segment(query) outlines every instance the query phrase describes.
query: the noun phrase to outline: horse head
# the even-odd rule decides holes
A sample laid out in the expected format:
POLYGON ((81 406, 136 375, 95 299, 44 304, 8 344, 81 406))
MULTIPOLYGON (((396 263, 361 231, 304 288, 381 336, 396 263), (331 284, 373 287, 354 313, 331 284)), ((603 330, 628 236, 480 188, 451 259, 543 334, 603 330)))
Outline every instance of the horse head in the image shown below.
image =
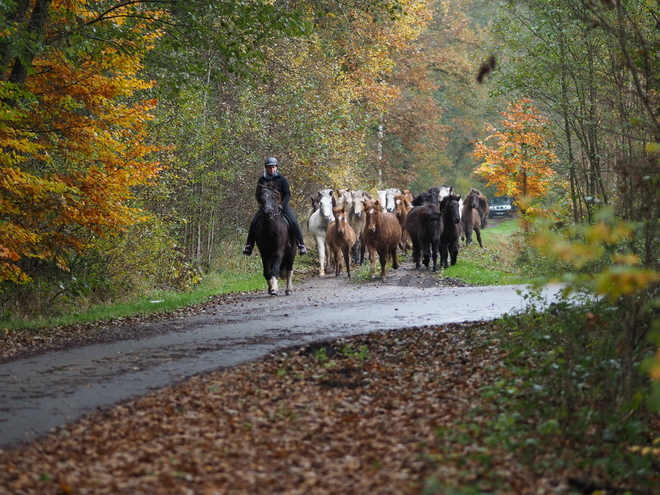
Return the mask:
POLYGON ((371 233, 375 233, 377 229, 378 216, 381 211, 381 206, 379 200, 374 201, 369 201, 365 202, 364 206, 365 216, 366 221, 365 228, 371 233))
POLYGON ((479 190, 472 188, 471 188, 470 192, 468 195, 467 202, 472 208, 476 209, 478 206, 479 198, 481 194, 479 190))
POLYGON ((258 195, 257 200, 263 211, 270 220, 280 213, 281 209, 280 201, 281 197, 280 192, 270 184, 266 185, 262 185, 258 190, 258 195))
POLYGON ((407 214, 411 207, 410 203, 404 195, 397 195, 394 197, 395 203, 395 212, 397 217, 401 217, 407 214))
POLYGON ((390 212, 390 213, 394 212, 396 208, 396 204, 395 197, 401 194, 400 190, 394 188, 386 189, 385 202, 385 211, 390 212))
POLYGON ((327 221, 331 219, 333 215, 332 210, 335 204, 334 197, 330 195, 322 195, 318 201, 319 207, 320 212, 323 218, 327 221))
POLYGON ((344 234, 347 223, 345 215, 345 210, 343 206, 338 206, 333 208, 333 214, 335 218, 336 225, 338 234, 344 234))
POLYGON ((456 224, 460 223, 460 211, 459 202, 462 196, 458 195, 450 194, 442 199, 441 203, 440 208, 443 214, 443 218, 447 218, 452 223, 456 224))
POLYGON ((364 209, 365 201, 369 200, 363 191, 352 191, 351 198, 352 212, 358 219, 362 216, 364 209))

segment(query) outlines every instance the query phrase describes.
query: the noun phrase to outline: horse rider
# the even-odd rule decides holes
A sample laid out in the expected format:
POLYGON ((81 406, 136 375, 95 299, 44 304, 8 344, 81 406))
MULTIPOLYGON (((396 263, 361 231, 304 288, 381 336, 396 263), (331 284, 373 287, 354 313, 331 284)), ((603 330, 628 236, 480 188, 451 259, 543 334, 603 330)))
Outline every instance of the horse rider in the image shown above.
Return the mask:
MULTIPOLYGON (((278 160, 274 157, 268 157, 265 162, 265 169, 264 173, 258 180, 257 190, 262 185, 272 183, 279 192, 281 196, 280 204, 282 207, 282 213, 291 223, 298 247, 299 254, 302 255, 306 253, 307 249, 304 244, 302 232, 292 209, 288 203, 291 195, 288 180, 278 172, 278 160)), ((260 209, 255 215, 250 226, 247 241, 242 253, 247 256, 251 255, 254 247, 256 223, 262 214, 260 209)))

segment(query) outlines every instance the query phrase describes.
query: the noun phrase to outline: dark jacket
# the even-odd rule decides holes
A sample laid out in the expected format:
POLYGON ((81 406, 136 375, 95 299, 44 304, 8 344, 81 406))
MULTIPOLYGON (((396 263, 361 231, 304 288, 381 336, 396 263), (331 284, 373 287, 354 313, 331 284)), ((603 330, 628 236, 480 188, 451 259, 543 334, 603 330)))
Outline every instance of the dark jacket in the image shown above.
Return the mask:
POLYGON ((290 187, 287 179, 282 175, 278 171, 275 175, 269 176, 265 173, 258 179, 258 183, 255 195, 258 199, 260 185, 265 185, 269 183, 269 182, 274 184, 276 189, 280 192, 281 198, 280 202, 283 206, 287 206, 291 195, 290 192, 290 187))

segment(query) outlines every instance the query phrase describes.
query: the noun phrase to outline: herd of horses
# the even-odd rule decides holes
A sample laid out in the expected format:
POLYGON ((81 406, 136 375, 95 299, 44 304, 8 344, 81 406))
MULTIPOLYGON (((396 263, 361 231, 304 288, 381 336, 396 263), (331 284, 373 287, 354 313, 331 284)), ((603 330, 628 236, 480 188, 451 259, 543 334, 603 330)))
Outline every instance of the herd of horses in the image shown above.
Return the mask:
MULTIPOLYGON (((380 277, 386 277, 386 265, 390 260, 393 269, 399 268, 398 251, 405 255, 412 244, 412 256, 416 270, 423 266, 438 271, 438 255, 442 269, 457 263, 460 239, 464 239, 466 245, 472 244, 474 235, 482 248, 481 230, 486 226, 488 214, 488 200, 478 189, 472 188, 464 198, 456 194, 450 185, 430 188, 414 197, 409 191, 392 188, 378 191, 377 198, 365 191, 322 189, 311 197, 311 211, 307 223, 308 232, 316 242, 319 260, 319 276, 325 276, 333 263, 335 276, 340 276, 344 269, 351 278, 351 266, 364 263, 367 252, 370 263, 370 276, 375 277, 377 258, 380 263, 380 277)), ((286 295, 291 294, 293 265, 297 249, 286 217, 280 214, 279 192, 264 185, 259 191, 257 198, 259 206, 263 211, 262 220, 257 227, 256 243, 261 254, 264 276, 268 283, 268 290, 271 295, 278 295, 278 277, 286 281, 286 295)))

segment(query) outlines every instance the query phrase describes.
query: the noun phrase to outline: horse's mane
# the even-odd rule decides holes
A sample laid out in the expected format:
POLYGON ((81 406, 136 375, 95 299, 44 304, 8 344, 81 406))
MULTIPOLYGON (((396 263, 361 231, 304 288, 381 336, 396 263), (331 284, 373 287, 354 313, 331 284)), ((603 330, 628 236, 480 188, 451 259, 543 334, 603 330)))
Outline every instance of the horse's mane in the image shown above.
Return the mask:
POLYGON ((280 191, 276 188, 274 183, 270 182, 265 183, 267 184, 258 183, 255 195, 257 202, 260 206, 264 206, 262 200, 262 189, 266 189, 270 190, 274 192, 276 196, 277 202, 279 204, 281 200, 281 195, 280 191))

